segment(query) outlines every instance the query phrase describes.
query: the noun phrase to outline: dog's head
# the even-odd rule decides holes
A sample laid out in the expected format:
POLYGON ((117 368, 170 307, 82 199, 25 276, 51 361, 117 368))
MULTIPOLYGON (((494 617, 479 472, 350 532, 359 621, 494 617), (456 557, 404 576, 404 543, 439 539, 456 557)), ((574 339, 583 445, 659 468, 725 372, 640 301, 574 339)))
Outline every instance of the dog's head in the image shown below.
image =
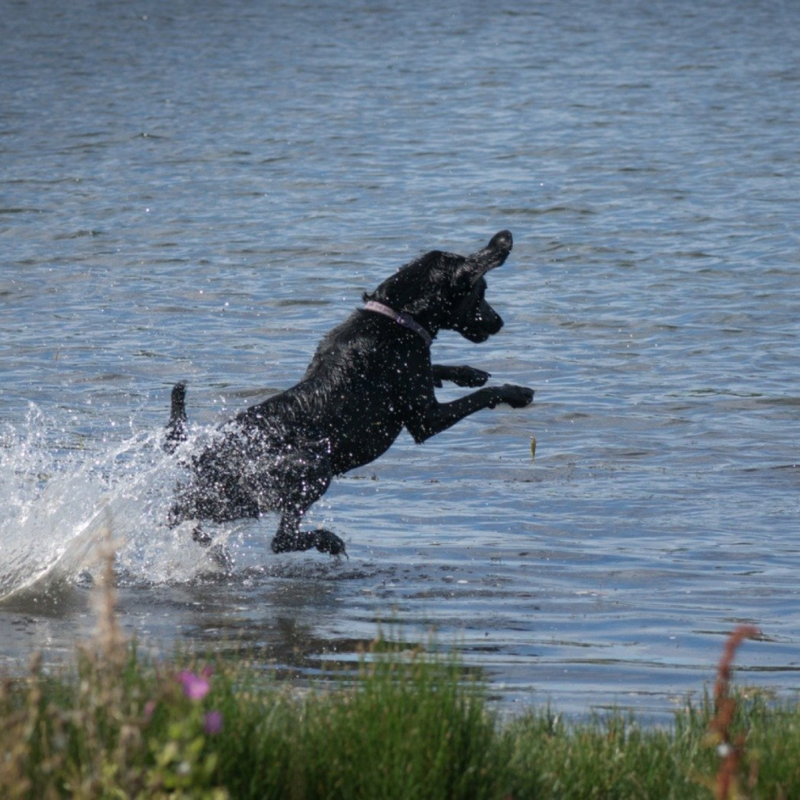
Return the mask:
POLYGON ((502 328, 503 320, 485 299, 487 285, 485 276, 487 272, 503 264, 512 249, 513 241, 510 231, 501 231, 495 235, 484 249, 466 257, 439 251, 432 251, 401 268, 395 275, 383 282, 373 294, 365 296, 365 300, 373 300, 387 305, 396 311, 410 314, 434 336, 440 329, 455 330, 471 342, 482 343, 502 328))

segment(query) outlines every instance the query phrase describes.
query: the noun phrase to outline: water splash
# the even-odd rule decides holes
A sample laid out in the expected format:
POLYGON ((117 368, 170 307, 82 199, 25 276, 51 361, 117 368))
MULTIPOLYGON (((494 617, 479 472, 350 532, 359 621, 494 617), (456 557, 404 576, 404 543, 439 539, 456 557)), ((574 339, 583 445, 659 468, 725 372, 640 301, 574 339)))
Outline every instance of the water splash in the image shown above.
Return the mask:
POLYGON ((0 521, 0 600, 24 592, 49 591, 55 584, 74 583, 95 571, 99 543, 107 524, 119 546, 116 564, 130 582, 182 582, 212 568, 202 548, 186 545, 192 541, 183 529, 170 530, 165 526, 166 511, 181 470, 178 459, 167 455, 161 449, 162 430, 138 432, 122 441, 104 441, 80 448, 49 428, 45 415, 32 405, 24 426, 19 430, 7 425, 0 433, 0 500, 5 511, 0 521))

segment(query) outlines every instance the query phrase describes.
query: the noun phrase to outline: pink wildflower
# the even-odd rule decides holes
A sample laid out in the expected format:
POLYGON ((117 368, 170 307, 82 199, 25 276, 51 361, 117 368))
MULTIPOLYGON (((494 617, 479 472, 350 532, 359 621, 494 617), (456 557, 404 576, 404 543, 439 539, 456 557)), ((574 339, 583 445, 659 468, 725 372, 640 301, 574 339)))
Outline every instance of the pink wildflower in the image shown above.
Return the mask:
POLYGON ((203 670, 200 676, 188 671, 181 671, 178 676, 178 680, 182 685, 186 696, 191 700, 197 701, 202 699, 210 691, 209 671, 203 670))
POLYGON ((205 722, 204 726, 206 734, 213 735, 217 734, 222 731, 223 723, 222 713, 218 711, 208 711, 205 716, 205 722))

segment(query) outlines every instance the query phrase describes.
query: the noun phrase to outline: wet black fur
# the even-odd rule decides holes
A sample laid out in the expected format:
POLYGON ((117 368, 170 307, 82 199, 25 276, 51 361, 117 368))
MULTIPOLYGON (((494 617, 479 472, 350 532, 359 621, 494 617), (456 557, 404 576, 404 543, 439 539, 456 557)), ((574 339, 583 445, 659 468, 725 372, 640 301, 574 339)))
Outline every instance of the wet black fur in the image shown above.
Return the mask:
MULTIPOLYGON (((336 556, 345 552, 343 539, 328 530, 301 531, 299 526, 308 508, 325 493, 333 477, 373 461, 388 449, 405 426, 418 444, 477 411, 504 403, 518 409, 532 402, 533 390, 515 385, 482 388, 452 402, 438 403, 433 388, 448 380, 460 386, 484 386, 489 374, 468 366, 432 365, 430 347, 419 334, 374 311, 359 309, 322 340, 302 380, 291 388, 245 410, 223 426, 214 442, 189 457, 190 479, 180 487, 168 521, 172 526, 189 519, 222 522, 277 511, 282 516, 271 548, 276 552, 316 549, 336 556)), ((456 330, 471 342, 482 342, 501 330, 504 322, 485 300, 486 273, 504 263, 513 246, 510 231, 496 233, 487 247, 468 257, 433 250, 405 266, 363 299, 374 300, 412 316, 434 338, 440 329, 456 330)), ((185 386, 179 383, 173 390, 171 419, 168 423, 166 449, 173 452, 186 437, 185 386)), ((203 543, 211 541, 197 526, 194 537, 203 543)))

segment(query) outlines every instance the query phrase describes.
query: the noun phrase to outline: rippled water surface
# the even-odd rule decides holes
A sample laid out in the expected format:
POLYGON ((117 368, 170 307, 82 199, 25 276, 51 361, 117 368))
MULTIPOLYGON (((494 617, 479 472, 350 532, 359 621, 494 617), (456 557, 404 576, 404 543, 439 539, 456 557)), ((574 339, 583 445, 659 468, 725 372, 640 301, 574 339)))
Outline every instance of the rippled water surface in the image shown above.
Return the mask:
POLYGON ((91 2, 7 2, 0 20, 0 597, 0 664, 17 665, 36 649, 62 659, 94 625, 88 590, 100 533, 109 525, 124 544, 117 555, 122 623, 144 641, 169 648, 177 640, 202 648, 255 648, 280 666, 311 674, 375 636, 380 620, 405 639, 457 644, 468 663, 484 667, 502 704, 552 703, 575 714, 615 702, 658 718, 711 678, 724 636, 737 622, 754 622, 765 634, 739 653, 740 679, 793 694, 800 672, 798 421, 800 417, 800 4, 779 0, 654 4, 645 0, 471 3, 91 2), (161 519, 179 470, 157 448, 172 382, 188 379, 190 415, 199 431, 300 378, 319 338, 397 267, 427 249, 473 252, 503 227, 515 233, 514 253, 490 279, 490 298, 507 322, 501 334, 481 346, 444 332, 434 345, 437 361, 479 365, 497 380, 535 387, 535 406, 482 412, 417 448, 405 434, 384 458, 336 481, 310 518, 344 535, 352 559, 338 564, 317 555, 271 555, 272 518, 220 528, 237 561, 233 576, 219 576, 183 530, 167 531, 161 519))

